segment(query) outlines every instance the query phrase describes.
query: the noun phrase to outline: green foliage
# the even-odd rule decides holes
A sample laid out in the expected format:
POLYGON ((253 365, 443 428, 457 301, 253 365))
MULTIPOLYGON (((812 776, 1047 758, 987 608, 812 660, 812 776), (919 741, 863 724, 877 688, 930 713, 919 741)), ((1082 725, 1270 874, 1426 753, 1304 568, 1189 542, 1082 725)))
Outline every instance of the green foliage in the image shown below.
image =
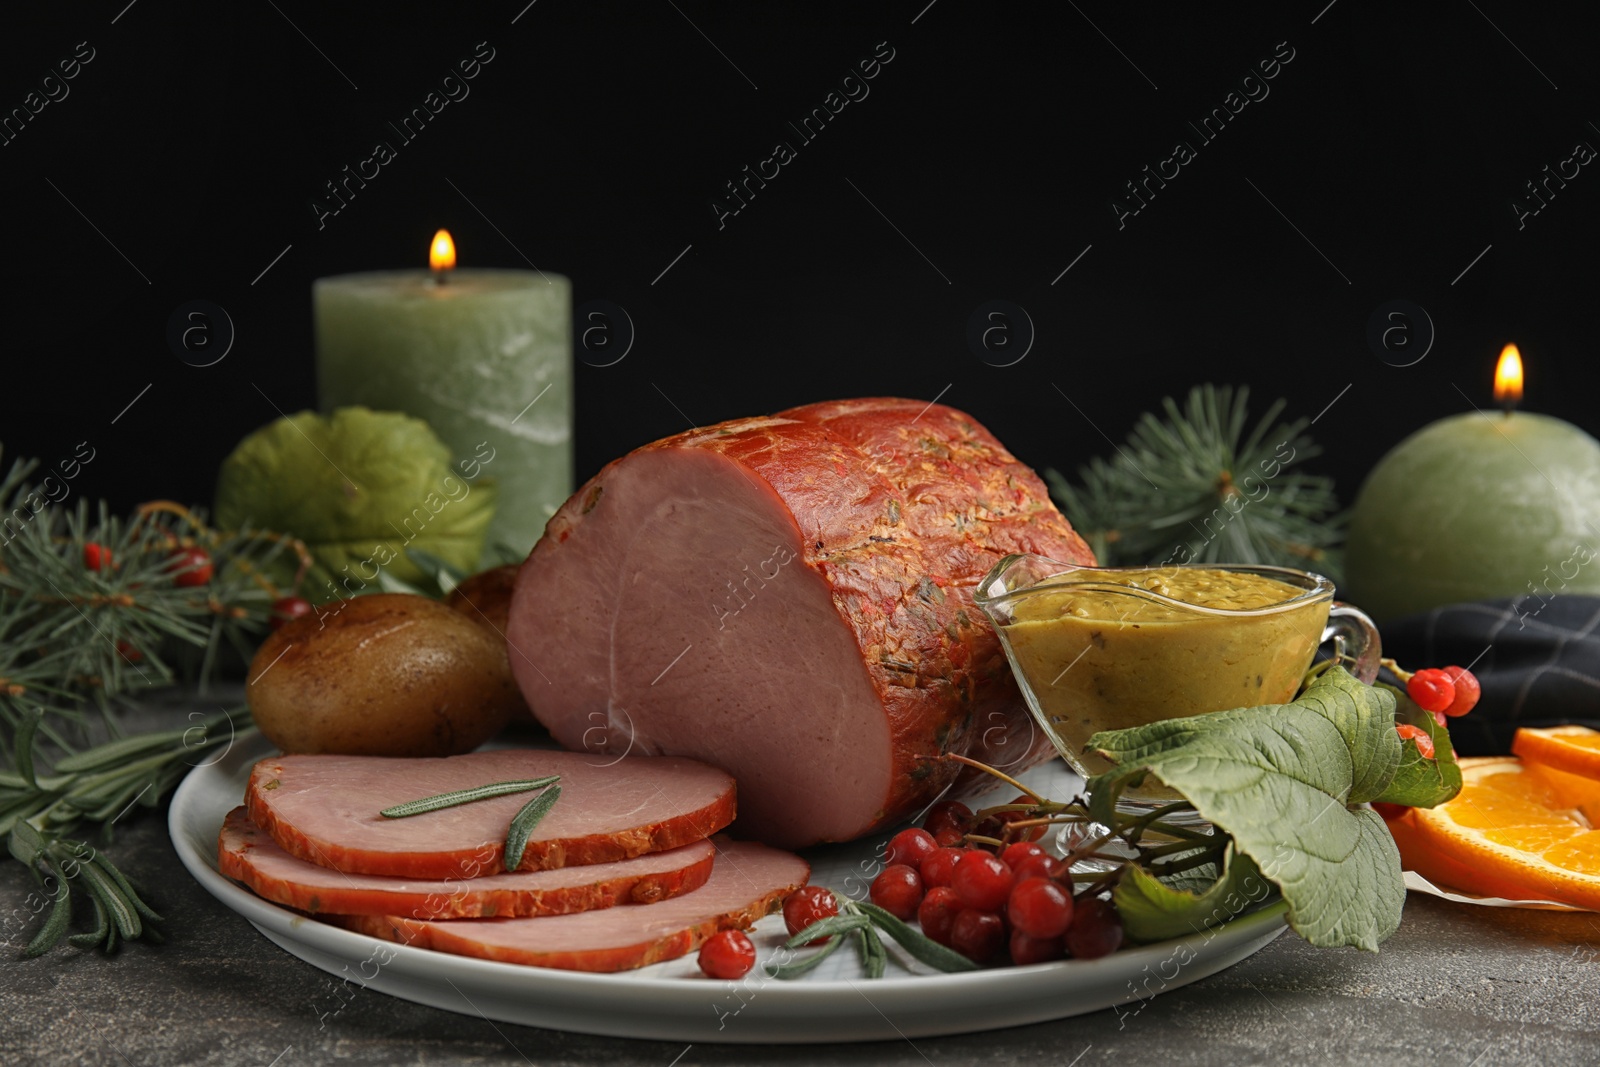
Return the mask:
POLYGON ((27 482, 35 464, 16 460, 0 480, 0 835, 6 836, 13 857, 28 865, 50 905, 49 916, 26 952, 37 955, 69 935, 75 893, 92 903, 97 927, 69 938, 75 945, 114 948, 119 940, 154 936, 154 915, 111 860, 71 834, 95 832, 108 842, 114 822, 135 808, 156 806, 213 745, 232 738, 234 725, 249 725, 247 716, 225 714, 176 730, 124 737, 116 713, 121 701, 176 682, 190 668, 203 690, 227 647, 248 659, 275 600, 287 593, 266 576, 282 556, 295 557, 294 543, 270 532, 212 530, 198 513, 164 501, 143 506, 130 520, 111 515, 105 504, 52 505, 27 482), (213 574, 198 584, 177 584, 174 552, 199 548, 209 555, 213 574), (84 551, 91 543, 103 565, 89 567, 84 551), (111 740, 87 748, 96 731, 111 740))
POLYGON ((1330 479, 1290 469, 1321 452, 1306 433, 1307 419, 1277 423, 1286 403, 1279 398, 1246 434, 1248 389, 1206 385, 1193 387, 1182 409, 1171 397, 1163 399, 1164 420, 1149 412, 1141 416, 1125 443, 1108 458, 1096 458, 1079 470, 1080 485, 1073 485, 1055 469, 1044 475, 1064 512, 1104 566, 1188 563, 1260 563, 1307 568, 1338 580, 1341 560, 1334 548, 1342 540, 1344 523, 1330 479))
POLYGON ((1272 895, 1273 887, 1263 879, 1255 863, 1247 856, 1229 856, 1220 877, 1214 865, 1159 878, 1141 866, 1131 865, 1113 890, 1113 900, 1129 940, 1138 943, 1151 943, 1200 932, 1211 926, 1225 922, 1272 895))
POLYGON ((1381 818, 1361 802, 1381 797, 1400 767, 1403 752, 1394 728, 1394 700, 1387 690, 1362 685, 1337 666, 1316 676, 1300 699, 1288 704, 1231 710, 1096 734, 1089 745, 1118 766, 1088 783, 1096 808, 1114 807, 1121 790, 1149 773, 1183 795, 1200 815, 1228 835, 1237 854, 1249 857, 1284 896, 1291 928, 1317 946, 1351 945, 1372 951, 1398 927, 1405 894, 1398 851, 1381 818))
MULTIPOLYGON (((307 544, 317 563, 304 595, 316 601, 378 590, 380 577, 397 581, 402 588, 430 576, 411 554, 418 550, 461 574, 476 569, 495 504, 495 487, 489 478, 470 482, 452 467, 450 452, 422 419, 352 406, 325 416, 308 411, 279 419, 247 436, 221 466, 216 494, 217 522, 230 527, 247 523, 290 532, 307 544)), ((462 470, 478 470, 476 461, 463 461, 462 470)))

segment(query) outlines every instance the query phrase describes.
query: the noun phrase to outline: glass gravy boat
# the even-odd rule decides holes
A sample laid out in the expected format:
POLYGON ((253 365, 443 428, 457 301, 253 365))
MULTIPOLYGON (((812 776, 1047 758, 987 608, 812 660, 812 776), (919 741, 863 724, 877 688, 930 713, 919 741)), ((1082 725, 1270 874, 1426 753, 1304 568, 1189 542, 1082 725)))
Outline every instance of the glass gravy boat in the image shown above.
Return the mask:
MULTIPOLYGON (((1376 677, 1381 650, 1376 628, 1360 610, 1333 601, 1334 583, 1319 574, 1278 566, 1200 564, 1131 568, 1082 567, 1027 553, 1003 558, 980 583, 975 600, 994 624, 1031 713, 1069 765, 1086 778, 1111 769, 1111 763, 1086 750, 1089 738, 1098 731, 1134 727, 1163 719, 1291 701, 1321 642, 1332 639, 1347 670, 1367 684, 1376 677)), ((1141 811, 1173 800, 1176 794, 1152 779, 1123 793, 1123 807, 1141 811)))

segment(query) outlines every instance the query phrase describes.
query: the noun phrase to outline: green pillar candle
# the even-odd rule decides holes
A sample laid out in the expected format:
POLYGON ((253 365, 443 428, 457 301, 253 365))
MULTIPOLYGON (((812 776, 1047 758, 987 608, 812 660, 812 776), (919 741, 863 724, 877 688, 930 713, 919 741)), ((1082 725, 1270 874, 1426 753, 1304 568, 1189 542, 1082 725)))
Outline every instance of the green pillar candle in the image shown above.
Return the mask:
POLYGON ((320 408, 327 412, 349 404, 404 412, 426 420, 459 460, 482 459, 482 441, 494 450, 482 473, 499 484, 498 507, 485 545, 505 544, 520 554, 532 548, 550 515, 572 493, 572 338, 570 285, 566 277, 534 271, 477 269, 362 273, 318 279, 313 290, 320 408))
POLYGON ((1352 511, 1346 554, 1347 598, 1381 621, 1416 613, 1449 603, 1526 595, 1521 607, 1532 616, 1541 604, 1562 593, 1600 593, 1600 442, 1569 423, 1537 414, 1473 412, 1440 420, 1411 435, 1381 460, 1365 481, 1352 511))

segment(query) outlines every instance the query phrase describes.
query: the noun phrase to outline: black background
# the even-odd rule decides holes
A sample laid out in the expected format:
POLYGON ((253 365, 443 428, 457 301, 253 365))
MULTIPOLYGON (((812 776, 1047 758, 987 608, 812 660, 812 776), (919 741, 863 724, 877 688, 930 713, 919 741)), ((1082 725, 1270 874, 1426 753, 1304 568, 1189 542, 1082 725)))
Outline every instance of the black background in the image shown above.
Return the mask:
POLYGON ((96 56, 0 153, 0 186, 11 209, 4 246, 5 402, 0 434, 8 456, 66 457, 85 439, 98 451, 76 488, 122 507, 152 496, 206 502, 218 463, 241 435, 283 412, 315 406, 309 285, 319 275, 421 264, 435 227, 453 231, 466 266, 538 267, 571 276, 577 303, 604 298, 628 309, 638 340, 620 364, 576 367, 578 477, 631 447, 687 427, 850 394, 936 398, 977 415, 1027 463, 1071 469, 1123 438, 1137 414, 1203 380, 1250 384, 1258 409, 1282 395, 1326 449, 1310 466, 1335 475, 1347 503, 1378 456, 1425 421, 1488 403, 1493 360, 1508 339, 1520 344, 1531 375, 1526 406, 1595 429, 1591 266, 1600 177, 1589 165, 1520 230, 1510 203, 1523 183, 1600 138, 1591 45, 1576 9, 1491 2, 1405 6, 1349 0, 1264 5, 988 4, 951 0, 842 5, 674 2, 318 5, 292 0, 226 5, 113 0, 6 18, 0 110, 14 108, 82 40, 96 56), (355 163, 483 40, 495 53, 469 89, 320 230, 310 203, 343 166, 355 163), (226 360, 202 369, 181 363, 164 341, 168 314, 192 298, 226 307, 238 334, 226 360), (987 365, 965 343, 968 315, 996 297, 1024 306, 1038 331, 1031 352, 1013 367, 987 365), (1438 334, 1426 359, 1403 369, 1382 361, 1365 340, 1372 311, 1393 298, 1424 306, 1438 334), (1186 128, 1284 41, 1295 56, 1214 142, 1203 145, 1186 128), (812 144, 801 145, 788 127, 885 40, 895 56, 812 144), (1109 201, 1183 136, 1199 156, 1120 229, 1109 201), (784 139, 799 157, 720 230, 710 200, 784 139))

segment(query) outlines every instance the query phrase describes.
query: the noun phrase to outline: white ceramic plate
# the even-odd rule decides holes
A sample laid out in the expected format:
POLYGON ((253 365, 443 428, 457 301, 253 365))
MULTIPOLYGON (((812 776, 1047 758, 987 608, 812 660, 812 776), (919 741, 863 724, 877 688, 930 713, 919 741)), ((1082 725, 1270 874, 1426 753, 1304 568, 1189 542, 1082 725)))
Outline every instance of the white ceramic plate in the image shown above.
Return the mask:
MULTIPOLYGON (((191 771, 173 796, 169 817, 170 836, 184 865, 205 888, 286 951, 349 983, 330 983, 320 1011, 334 1012, 361 987, 435 1007, 507 1022, 586 1033, 695 1042, 807 1043, 894 1039, 995 1029, 1082 1014, 1139 999, 1210 976, 1263 948, 1285 929, 1282 904, 1249 914, 1204 934, 1116 953, 1100 960, 1059 962, 951 975, 937 973, 911 960, 912 975, 891 964, 887 978, 865 980, 848 945, 803 979, 769 980, 759 966, 738 983, 701 977, 693 956, 621 974, 590 974, 492 962, 382 941, 320 922, 262 899, 218 872, 214 849, 224 815, 241 801, 251 765, 275 750, 259 735, 248 735, 220 760, 191 771)), ((860 897, 877 866, 874 841, 810 850, 814 882, 860 897)), ((1078 782, 1063 766, 1037 768, 1025 780, 1048 795, 1070 797, 1078 782)), ((768 916, 752 932, 763 962, 786 936, 781 916, 768 916)), ((891 942, 891 957, 909 961, 891 942)))

